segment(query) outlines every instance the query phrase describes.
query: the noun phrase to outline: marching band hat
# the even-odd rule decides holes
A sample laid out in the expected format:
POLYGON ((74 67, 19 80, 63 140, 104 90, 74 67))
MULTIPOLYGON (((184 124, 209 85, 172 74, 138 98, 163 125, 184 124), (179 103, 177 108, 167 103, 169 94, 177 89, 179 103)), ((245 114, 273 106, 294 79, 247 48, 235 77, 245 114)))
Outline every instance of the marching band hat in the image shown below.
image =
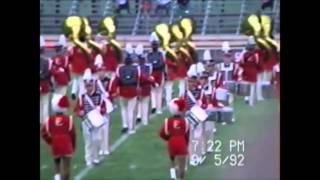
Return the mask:
POLYGON ((172 115, 179 115, 185 112, 186 110, 186 103, 184 99, 180 98, 175 98, 170 101, 168 107, 169 105, 169 110, 172 115))
POLYGON ((57 113, 59 113, 66 112, 68 109, 70 105, 68 97, 64 95, 65 96, 58 94, 54 94, 51 101, 51 106, 53 111, 57 113))

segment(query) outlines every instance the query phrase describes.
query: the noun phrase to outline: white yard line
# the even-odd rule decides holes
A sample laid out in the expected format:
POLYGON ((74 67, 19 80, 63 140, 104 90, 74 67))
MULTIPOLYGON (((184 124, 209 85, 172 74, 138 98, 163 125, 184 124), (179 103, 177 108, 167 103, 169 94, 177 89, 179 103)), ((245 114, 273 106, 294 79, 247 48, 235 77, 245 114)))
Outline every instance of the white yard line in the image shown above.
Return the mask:
MULTIPOLYGON (((115 151, 123 142, 127 140, 130 136, 129 134, 124 134, 126 135, 122 135, 119 139, 118 138, 115 142, 111 147, 111 152, 115 151)), ((95 167, 86 167, 80 171, 75 177, 74 179, 76 180, 80 180, 88 174, 90 170, 94 168, 95 167)), ((142 127, 142 122, 140 122, 136 127, 136 131, 142 127)), ((150 116, 150 120, 154 118, 158 115, 161 115, 159 114, 153 114, 150 116)), ((167 110, 166 109, 166 107, 161 110, 163 111, 167 110)), ((101 159, 104 160, 104 159, 105 158, 101 159)))

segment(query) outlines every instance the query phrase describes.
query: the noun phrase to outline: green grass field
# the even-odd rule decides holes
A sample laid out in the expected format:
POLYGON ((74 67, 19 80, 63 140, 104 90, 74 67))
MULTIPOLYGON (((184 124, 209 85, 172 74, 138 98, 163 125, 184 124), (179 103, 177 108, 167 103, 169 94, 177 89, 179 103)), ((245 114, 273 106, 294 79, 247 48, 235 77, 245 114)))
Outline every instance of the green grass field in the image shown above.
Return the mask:
MULTIPOLYGON (((99 165, 88 172, 83 179, 89 180, 118 179, 144 179, 148 180, 157 179, 169 179, 169 172, 168 170, 169 160, 166 153, 167 150, 164 142, 159 138, 158 133, 159 129, 162 124, 165 117, 169 116, 169 112, 165 111, 162 115, 155 116, 150 122, 148 126, 141 127, 136 134, 132 135, 125 141, 110 155, 99 165)), ((278 101, 274 99, 266 100, 262 102, 258 102, 255 107, 249 107, 240 97, 236 97, 235 102, 236 116, 236 120, 235 124, 223 126, 218 123, 215 139, 222 141, 222 156, 227 155, 228 144, 231 139, 245 141, 245 148, 244 157, 249 156, 248 152, 255 144, 259 142, 259 134, 268 129, 270 122, 277 118, 278 105, 278 101)), ((218 167, 214 165, 214 153, 210 153, 207 157, 206 161, 201 166, 195 167, 190 166, 187 172, 186 179, 190 180, 207 179, 224 179, 225 175, 231 172, 233 167, 226 165, 218 167)), ((77 129, 77 149, 73 159, 72 172, 72 176, 75 176, 85 168, 84 155, 84 147, 83 138, 80 129, 80 120, 76 121, 77 129)), ((40 162, 41 180, 53 179, 52 159, 47 145, 41 140, 40 162)), ((121 127, 120 113, 117 109, 112 115, 111 133, 112 143, 121 137, 120 131, 121 127)), ((246 165, 246 158, 244 161, 246 165)))

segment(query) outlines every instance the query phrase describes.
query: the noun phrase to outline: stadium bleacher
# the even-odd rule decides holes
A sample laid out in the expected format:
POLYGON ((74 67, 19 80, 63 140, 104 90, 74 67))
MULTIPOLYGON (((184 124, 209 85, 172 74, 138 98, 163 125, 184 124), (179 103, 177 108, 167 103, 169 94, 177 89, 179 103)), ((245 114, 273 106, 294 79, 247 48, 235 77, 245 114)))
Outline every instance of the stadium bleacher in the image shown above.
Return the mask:
MULTIPOLYGON (((188 15, 192 16, 197 26, 195 33, 198 34, 237 34, 239 30, 240 21, 246 16, 259 10, 261 5, 261 1, 255 0, 208 0, 206 1, 194 0, 189 2, 188 11, 188 15), (204 19, 207 15, 207 24, 204 23, 204 19), (204 29, 203 26, 207 26, 204 29)), ((97 28, 97 24, 102 17, 106 15, 114 15, 114 9, 115 5, 113 0, 40 0, 40 28, 42 34, 60 34, 63 21, 68 15, 79 15, 88 17, 92 24, 94 32, 97 28)), ((118 34, 124 34, 128 35, 135 34, 149 34, 156 23, 161 22, 174 22, 180 17, 178 8, 179 8, 174 0, 171 7, 171 15, 157 15, 152 12, 149 18, 143 17, 138 10, 138 6, 134 3, 137 1, 130 1, 130 8, 131 14, 127 14, 127 11, 122 11, 120 16, 117 16, 118 25, 118 34)), ((279 32, 279 12, 279 3, 276 1, 274 9, 267 9, 262 12, 275 17, 276 31, 279 32)), ((153 10, 155 6, 153 5, 153 10)))

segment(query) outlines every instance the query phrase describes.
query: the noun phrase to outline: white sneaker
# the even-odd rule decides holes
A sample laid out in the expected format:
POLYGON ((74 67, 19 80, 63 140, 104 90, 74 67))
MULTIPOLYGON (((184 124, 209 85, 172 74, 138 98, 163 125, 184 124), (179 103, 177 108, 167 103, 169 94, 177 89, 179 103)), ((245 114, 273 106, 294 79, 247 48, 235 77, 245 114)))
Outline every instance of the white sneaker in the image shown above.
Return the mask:
POLYGON ((261 98, 257 98, 258 101, 263 101, 264 99, 262 96, 261 98))
POLYGON ((217 130, 215 127, 213 130, 213 132, 214 134, 217 130))
POLYGON ((93 163, 89 161, 90 162, 86 162, 86 166, 90 167, 93 166, 93 163))
POLYGON ((157 111, 156 114, 162 114, 164 112, 161 111, 157 111))
POLYGON ((249 96, 245 96, 244 99, 245 101, 249 101, 249 96))
POLYGON ((222 122, 222 125, 226 125, 226 122, 222 122))
POLYGON ((147 122, 142 124, 145 126, 149 125, 148 124, 147 122))
POLYGON ((137 132, 135 130, 131 130, 130 129, 129 134, 135 134, 137 132))
POLYGON ((101 149, 98 154, 101 156, 103 155, 103 151, 101 149))
POLYGON ((233 119, 230 121, 235 122, 235 118, 231 118, 233 119))
POLYGON ((94 158, 93 163, 96 164, 100 163, 99 159, 95 159, 94 158))
POLYGON ((107 150, 105 151, 103 151, 103 155, 109 155, 111 153, 107 150))

